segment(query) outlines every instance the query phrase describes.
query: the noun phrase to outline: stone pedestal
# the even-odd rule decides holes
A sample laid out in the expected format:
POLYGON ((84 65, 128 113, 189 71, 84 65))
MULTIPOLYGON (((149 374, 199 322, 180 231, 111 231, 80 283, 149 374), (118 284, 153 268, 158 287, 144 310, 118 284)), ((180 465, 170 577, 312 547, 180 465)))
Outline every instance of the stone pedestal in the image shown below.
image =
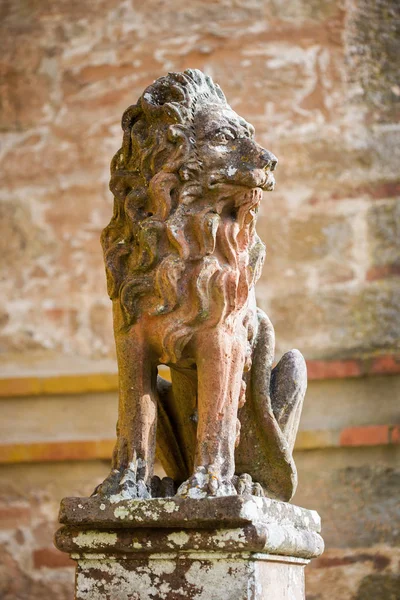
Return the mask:
POLYGON ((268 499, 249 496, 233 496, 198 500, 177 498, 121 501, 115 504, 93 498, 65 498, 61 504, 60 521, 64 525, 56 534, 56 546, 77 561, 76 600, 304 600, 304 567, 310 560, 323 552, 323 541, 319 534, 321 522, 317 513, 289 504, 268 499))

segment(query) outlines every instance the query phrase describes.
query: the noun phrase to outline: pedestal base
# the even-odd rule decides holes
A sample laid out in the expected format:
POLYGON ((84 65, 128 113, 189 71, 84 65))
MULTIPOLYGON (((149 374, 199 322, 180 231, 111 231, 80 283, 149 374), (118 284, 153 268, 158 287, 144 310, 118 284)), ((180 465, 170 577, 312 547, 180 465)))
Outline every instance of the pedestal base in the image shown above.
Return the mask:
POLYGON ((320 521, 316 512, 264 498, 235 496, 200 500, 162 499, 124 501, 114 504, 94 499, 66 498, 61 505, 60 522, 67 524, 56 533, 56 546, 77 561, 76 600, 304 600, 304 567, 311 558, 323 552, 323 541, 319 535, 320 521))
POLYGON ((162 600, 192 600, 305 600, 304 567, 307 561, 263 554, 257 555, 221 555, 199 553, 185 556, 175 556, 165 555, 153 556, 148 559, 123 559, 119 557, 77 558, 78 562, 76 584, 76 600, 162 600))

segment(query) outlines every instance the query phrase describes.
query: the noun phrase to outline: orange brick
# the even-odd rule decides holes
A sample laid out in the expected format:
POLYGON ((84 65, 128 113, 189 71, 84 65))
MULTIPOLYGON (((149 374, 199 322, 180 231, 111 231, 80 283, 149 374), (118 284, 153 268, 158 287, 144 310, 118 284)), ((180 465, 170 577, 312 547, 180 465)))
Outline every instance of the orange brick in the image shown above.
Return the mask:
POLYGON ((400 425, 396 425, 389 428, 389 431, 390 443, 395 444, 400 444, 400 425))
POLYGON ((389 435, 389 425, 370 425, 372 426, 354 427, 343 429, 340 436, 340 446, 366 446, 385 445, 390 442, 389 435))
POLYGON ((387 265, 379 266, 375 266, 371 268, 367 271, 366 278, 369 281, 374 281, 379 279, 383 279, 389 277, 396 276, 400 275, 400 264, 389 264, 387 265))
POLYGON ((55 568, 74 567, 75 563, 71 560, 67 554, 61 552, 54 548, 42 548, 33 551, 33 558, 34 568, 39 569, 45 567, 51 568, 55 568))
POLYGON ((313 360, 307 361, 308 378, 313 380, 324 379, 330 379, 356 377, 361 375, 361 371, 360 362, 356 360, 337 360, 333 361, 313 360))
POLYGON ((78 440, 41 442, 8 444, 0 444, 0 463, 10 463, 33 462, 54 461, 77 460, 109 459, 112 455, 113 448, 115 443, 115 439, 100 439, 98 440, 78 440))
POLYGON ((386 182, 377 184, 373 184, 354 186, 349 189, 345 187, 343 192, 340 188, 330 195, 331 200, 348 200, 352 198, 358 198, 366 195, 374 199, 384 199, 398 196, 400 192, 400 184, 397 180, 392 182, 386 182))
POLYGON ((0 529, 14 529, 22 525, 26 525, 30 522, 31 510, 29 506, 20 506, 11 504, 7 505, 0 506, 0 529))
POLYGON ((374 358, 369 370, 369 373, 374 374, 393 374, 400 373, 400 356, 396 355, 387 355, 383 356, 374 358))

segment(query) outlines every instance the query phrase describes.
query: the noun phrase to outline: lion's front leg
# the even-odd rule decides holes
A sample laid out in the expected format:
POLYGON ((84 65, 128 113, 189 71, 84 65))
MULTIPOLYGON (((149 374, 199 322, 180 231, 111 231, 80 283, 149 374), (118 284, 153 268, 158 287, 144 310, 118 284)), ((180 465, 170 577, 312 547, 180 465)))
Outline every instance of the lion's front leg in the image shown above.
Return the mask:
POLYGON ((156 366, 152 362, 146 341, 139 326, 134 326, 127 332, 115 332, 119 373, 119 402, 117 436, 117 440, 113 455, 112 470, 104 482, 95 490, 95 494, 106 496, 118 495, 122 498, 150 497, 150 482, 153 471, 155 452, 157 412, 156 382, 157 372, 156 366))
POLYGON ((198 416, 197 443, 193 475, 178 490, 179 496, 199 498, 209 496, 236 495, 236 490, 232 482, 235 470, 234 455, 237 430, 237 421, 238 403, 241 386, 245 354, 245 341, 223 327, 216 330, 208 330, 196 338, 198 381, 198 416))

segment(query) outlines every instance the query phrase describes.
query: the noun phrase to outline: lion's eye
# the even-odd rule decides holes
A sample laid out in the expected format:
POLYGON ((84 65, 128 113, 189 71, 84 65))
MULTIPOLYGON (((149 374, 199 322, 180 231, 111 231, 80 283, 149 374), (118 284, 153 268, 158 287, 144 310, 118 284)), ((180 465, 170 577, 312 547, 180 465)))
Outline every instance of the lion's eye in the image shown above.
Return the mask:
POLYGON ((233 131, 229 129, 225 128, 220 130, 215 134, 215 140, 219 143, 224 144, 228 143, 228 142, 236 139, 236 137, 233 131))

